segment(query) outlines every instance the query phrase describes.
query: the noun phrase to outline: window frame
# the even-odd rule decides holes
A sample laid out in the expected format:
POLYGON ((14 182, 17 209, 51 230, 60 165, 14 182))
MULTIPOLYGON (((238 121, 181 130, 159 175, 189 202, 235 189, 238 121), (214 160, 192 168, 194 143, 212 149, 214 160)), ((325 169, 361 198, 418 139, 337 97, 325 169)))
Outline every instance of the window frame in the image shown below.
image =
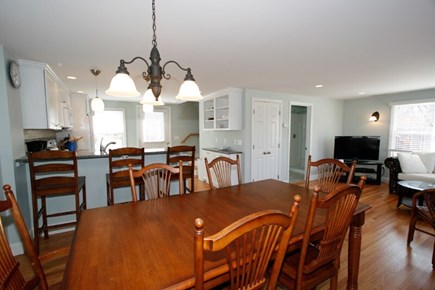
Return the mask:
POLYGON ((143 122, 143 118, 145 114, 143 111, 141 104, 140 106, 137 106, 137 137, 138 135, 137 142, 137 146, 142 147, 146 149, 156 149, 161 148, 165 149, 169 146, 171 146, 171 108, 168 106, 154 106, 154 112, 158 112, 161 111, 166 114, 164 119, 167 119, 167 126, 165 126, 165 140, 162 142, 144 142, 142 133, 143 129, 142 122, 143 122))
MULTIPOLYGON (((100 137, 97 138, 97 134, 94 127, 95 125, 95 115, 110 111, 117 111, 122 112, 123 125, 123 129, 122 144, 113 144, 111 148, 116 148, 127 147, 127 125, 126 112, 125 108, 112 108, 114 107, 108 108, 106 107, 104 111, 102 112, 93 112, 92 119, 92 134, 93 140, 94 146, 93 144, 93 149, 95 153, 100 153, 100 149, 101 141, 100 137)), ((103 146, 107 144, 109 142, 103 142, 103 146)), ((101 137, 104 138, 105 136, 101 137)))
MULTIPOLYGON (((412 105, 431 104, 435 107, 435 98, 433 99, 424 99, 414 100, 395 102, 390 103, 390 124, 389 128, 388 151, 388 156, 397 156, 397 152, 427 152, 435 150, 435 140, 431 145, 434 149, 422 150, 421 142, 420 145, 420 150, 413 150, 413 148, 409 148, 409 150, 393 148, 398 143, 393 142, 396 137, 396 129, 397 127, 395 123, 395 112, 396 106, 408 105, 412 105)), ((435 139, 435 126, 431 133, 432 139, 435 139)), ((425 134, 422 131, 421 135, 425 134)), ((434 123, 435 121, 435 115, 434 117, 434 123)))

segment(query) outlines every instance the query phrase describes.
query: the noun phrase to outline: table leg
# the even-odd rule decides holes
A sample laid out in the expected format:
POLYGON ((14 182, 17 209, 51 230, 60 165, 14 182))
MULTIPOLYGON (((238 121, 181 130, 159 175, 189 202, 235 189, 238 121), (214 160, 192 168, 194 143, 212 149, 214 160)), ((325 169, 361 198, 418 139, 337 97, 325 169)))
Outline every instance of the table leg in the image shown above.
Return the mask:
POLYGON ((362 227, 365 221, 365 212, 361 212, 353 217, 350 227, 349 232, 348 258, 348 275, 347 288, 348 290, 352 289, 358 289, 358 281, 359 267, 361 247, 362 233, 362 227))

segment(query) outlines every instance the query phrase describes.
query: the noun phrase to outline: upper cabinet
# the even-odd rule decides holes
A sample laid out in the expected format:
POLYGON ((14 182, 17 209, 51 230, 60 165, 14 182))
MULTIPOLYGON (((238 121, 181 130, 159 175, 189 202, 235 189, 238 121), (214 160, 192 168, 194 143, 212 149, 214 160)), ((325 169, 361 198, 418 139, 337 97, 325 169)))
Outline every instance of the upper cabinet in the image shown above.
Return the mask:
POLYGON ((203 130, 238 130, 242 129, 242 98, 243 90, 238 88, 231 88, 206 96, 200 103, 200 109, 202 113, 201 121, 203 130))
POLYGON ((64 117, 62 108, 66 106, 70 106, 69 91, 63 84, 47 64, 23 60, 19 60, 21 79, 21 85, 20 89, 22 114, 23 118, 23 129, 50 129, 59 130, 64 127, 64 117))

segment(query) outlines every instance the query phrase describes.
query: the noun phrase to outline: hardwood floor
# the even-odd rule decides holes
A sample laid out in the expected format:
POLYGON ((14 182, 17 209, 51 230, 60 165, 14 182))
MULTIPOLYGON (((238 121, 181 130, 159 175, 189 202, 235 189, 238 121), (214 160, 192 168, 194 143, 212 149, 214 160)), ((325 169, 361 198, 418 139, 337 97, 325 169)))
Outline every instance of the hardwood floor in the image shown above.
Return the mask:
MULTIPOLYGON (((431 261, 434 244, 434 237, 418 232, 415 233, 414 241, 408 247, 406 242, 411 210, 403 206, 396 208, 397 196, 389 194, 387 184, 381 185, 366 185, 360 201, 370 204, 372 208, 366 214, 366 221, 363 228, 359 280, 359 289, 366 290, 372 290, 381 289, 385 290, 396 289, 435 289, 435 273, 432 269, 431 261)), ((50 286, 61 281, 66 258, 44 266, 50 286)), ((41 244, 41 250, 44 251, 71 243, 74 232, 69 232, 53 236, 48 240, 43 240, 41 244)), ((346 289, 347 273, 347 240, 343 247, 339 277, 339 289, 346 289)), ((23 255, 16 257, 20 262, 26 276, 32 275, 31 268, 23 255)), ((203 182, 197 181, 195 187, 198 191, 202 189, 208 189, 208 185, 203 182)), ((316 289, 329 289, 329 282, 325 282, 316 289)), ((59 285, 55 285, 52 289, 59 289, 59 285)))

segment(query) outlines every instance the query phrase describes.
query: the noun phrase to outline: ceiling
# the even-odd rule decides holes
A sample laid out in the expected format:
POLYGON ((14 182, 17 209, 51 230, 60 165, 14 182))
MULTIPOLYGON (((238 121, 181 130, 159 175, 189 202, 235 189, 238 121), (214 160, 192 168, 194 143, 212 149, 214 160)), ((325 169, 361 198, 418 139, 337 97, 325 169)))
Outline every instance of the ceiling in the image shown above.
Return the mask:
MULTIPOLYGON (((203 95, 228 87, 240 87, 302 95, 346 99, 373 95, 431 88, 435 88, 435 0, 330 0, 326 1, 306 0, 182 0, 156 0, 157 41, 162 61, 176 60, 183 67, 190 67, 203 95), (319 84, 323 84, 323 88, 314 88, 319 84)), ((119 64, 120 59, 130 60, 136 56, 149 57, 152 38, 151 0, 100 0, 52 1, 0 0, 0 44, 15 57, 49 64, 71 91, 83 91, 91 97, 95 96, 96 79, 90 72, 90 68, 98 68, 103 72, 97 77, 99 94, 104 99, 114 99, 104 94, 119 64), (65 79, 69 75, 77 76, 76 80, 65 79)), ((171 63, 165 70, 173 77, 169 80, 162 80, 162 97, 165 102, 173 101, 185 74, 171 63)), ((147 69, 143 62, 137 61, 127 67, 140 92, 144 93, 146 85, 140 74, 147 69)), ((124 100, 138 101, 137 97, 124 100)))

